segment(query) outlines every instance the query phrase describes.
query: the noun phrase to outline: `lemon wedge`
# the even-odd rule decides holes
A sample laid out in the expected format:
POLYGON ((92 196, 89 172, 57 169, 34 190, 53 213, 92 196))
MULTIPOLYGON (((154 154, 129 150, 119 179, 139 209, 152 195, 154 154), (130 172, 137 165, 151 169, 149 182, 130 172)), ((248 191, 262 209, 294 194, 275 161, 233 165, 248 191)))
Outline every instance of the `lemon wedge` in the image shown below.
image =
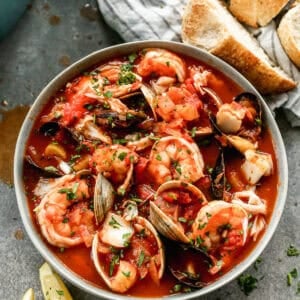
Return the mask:
POLYGON ((35 296, 34 291, 32 288, 29 288, 25 293, 22 298, 22 300, 35 300, 35 296))
POLYGON ((40 268, 39 271, 40 278, 42 289, 43 294, 45 300, 71 300, 73 299, 70 293, 62 280, 58 274, 53 271, 49 264, 45 262, 40 268))

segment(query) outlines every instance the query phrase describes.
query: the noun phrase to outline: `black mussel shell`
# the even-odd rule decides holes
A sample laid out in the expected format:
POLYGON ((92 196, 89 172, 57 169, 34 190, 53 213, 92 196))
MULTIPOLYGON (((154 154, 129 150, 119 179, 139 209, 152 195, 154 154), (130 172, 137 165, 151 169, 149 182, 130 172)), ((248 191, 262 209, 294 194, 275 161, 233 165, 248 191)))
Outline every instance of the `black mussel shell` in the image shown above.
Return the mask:
POLYGON ((259 100, 257 96, 249 92, 243 92, 235 97, 234 100, 235 101, 239 103, 243 101, 250 101, 255 109, 257 113, 257 119, 261 120, 262 114, 261 102, 259 100))
POLYGON ((212 193, 215 199, 223 199, 224 192, 226 187, 225 167, 224 158, 224 154, 222 149, 220 149, 220 153, 217 159, 216 164, 211 174, 211 187, 212 193))
POLYGON ((110 111, 106 111, 108 112, 102 112, 97 114, 96 117, 96 121, 99 125, 111 128, 119 128, 121 129, 130 127, 143 121, 146 119, 146 115, 142 113, 135 113, 129 112, 125 114, 119 114, 116 112, 110 111))
POLYGON ((60 125, 56 122, 46 122, 39 128, 39 132, 44 135, 47 136, 54 136, 60 128, 60 125))
POLYGON ((167 241, 166 246, 168 253, 172 254, 167 256, 167 262, 168 268, 173 276, 180 282, 188 286, 195 288, 202 288, 208 284, 200 280, 203 274, 208 272, 209 266, 212 262, 211 259, 203 249, 192 246, 194 245, 177 243, 167 241), (195 272, 191 272, 192 268, 195 272))

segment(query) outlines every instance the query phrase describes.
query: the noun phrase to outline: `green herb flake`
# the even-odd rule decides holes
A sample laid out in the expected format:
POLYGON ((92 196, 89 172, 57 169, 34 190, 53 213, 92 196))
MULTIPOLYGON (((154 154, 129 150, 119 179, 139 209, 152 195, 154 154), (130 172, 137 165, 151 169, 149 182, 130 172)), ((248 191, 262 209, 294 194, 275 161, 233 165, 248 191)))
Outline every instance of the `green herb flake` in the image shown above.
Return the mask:
POLYGON ((122 225, 115 220, 114 216, 112 216, 110 222, 109 220, 109 225, 113 227, 114 228, 120 228, 122 225))
POLYGON ((255 122, 257 126, 261 126, 262 124, 262 120, 260 118, 256 118, 255 121, 255 122))
POLYGON ((254 268, 257 272, 258 268, 258 265, 262 263, 262 258, 260 257, 255 261, 254 266, 254 268))
POLYGON ((122 161, 124 160, 127 155, 127 153, 126 152, 122 152, 118 155, 118 159, 122 161))
POLYGON ((175 285, 174 285, 172 289, 171 288, 170 293, 179 293, 181 291, 182 285, 181 284, 177 284, 175 285))
POLYGON ((62 290, 56 290, 56 293, 61 296, 64 296, 64 291, 62 290))
POLYGON ((198 229, 202 229, 208 224, 206 222, 198 225, 198 229))
POLYGON ((118 264, 120 259, 119 255, 113 255, 113 256, 110 262, 109 269, 109 276, 111 277, 113 274, 114 269, 116 264, 118 264))
POLYGON ((127 277, 130 277, 131 272, 130 271, 126 272, 122 271, 122 273, 125 277, 129 278, 127 277))
POLYGON ((78 154, 74 155, 72 155, 70 159, 69 164, 74 164, 76 161, 78 159, 82 156, 78 154))
POLYGON ((289 286, 293 285, 292 284, 293 279, 296 279, 298 276, 298 272, 296 268, 295 268, 287 274, 287 285, 289 286))
POLYGON ((137 54, 135 53, 133 53, 129 55, 128 58, 130 64, 133 64, 137 57, 137 54))
POLYGON ((238 284, 242 292, 244 292, 244 294, 248 296, 253 290, 257 288, 257 282, 258 282, 257 278, 256 278, 251 275, 247 274, 242 274, 238 279, 238 284))
POLYGON ((298 256, 300 255, 300 251, 295 247, 296 246, 290 245, 286 252, 287 254, 287 256, 298 256))
POLYGON ((113 96, 113 93, 110 91, 106 91, 103 95, 105 96, 103 97, 110 98, 113 96))
POLYGON ((178 220, 178 221, 182 223, 186 223, 187 221, 187 219, 183 217, 179 217, 178 220))
POLYGON ((193 127, 190 132, 192 137, 194 138, 196 135, 196 133, 197 127, 193 127))
POLYGON ((140 252, 140 254, 138 258, 138 263, 137 261, 138 268, 139 266, 140 268, 143 263, 145 258, 145 254, 143 250, 140 252))
POLYGON ((52 166, 48 166, 44 168, 45 171, 51 173, 56 173, 60 171, 56 168, 57 167, 52 166))
POLYGON ((133 65, 131 64, 123 64, 121 67, 121 71, 124 72, 128 72, 132 71, 133 67, 133 65))
POLYGON ((69 222, 69 218, 65 217, 62 222, 63 223, 68 223, 69 222))
POLYGON ((134 73, 130 72, 121 72, 119 78, 117 82, 118 85, 126 85, 134 83, 136 79, 136 75, 135 77, 134 73))
POLYGON ((162 158, 160 154, 157 154, 156 156, 156 160, 161 161, 162 161, 162 158))

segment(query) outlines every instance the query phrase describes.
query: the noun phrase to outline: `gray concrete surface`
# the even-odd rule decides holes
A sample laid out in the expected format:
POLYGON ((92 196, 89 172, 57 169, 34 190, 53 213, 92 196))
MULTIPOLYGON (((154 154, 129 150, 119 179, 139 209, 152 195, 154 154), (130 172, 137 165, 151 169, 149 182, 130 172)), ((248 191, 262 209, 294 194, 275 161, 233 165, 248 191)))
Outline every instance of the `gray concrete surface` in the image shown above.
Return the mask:
MULTIPOLYGON (((9 104, 8 109, 18 104, 31 104, 42 88, 51 78, 64 68, 59 61, 62 56, 67 56, 72 62, 93 51, 122 41, 120 38, 105 25, 101 16, 92 21, 80 15, 80 9, 84 4, 91 3, 95 8, 97 4, 93 1, 82 0, 74 1, 68 0, 62 1, 56 0, 48 1, 36 0, 18 23, 16 27, 0 44, 0 100, 7 99, 9 104), (49 18, 53 15, 61 17, 58 25, 50 25, 49 18)), ((299 197, 300 193, 300 129, 291 129, 283 117, 279 117, 278 121, 288 153, 289 169, 289 188, 288 197, 284 213, 274 237, 262 255, 262 262, 259 266, 257 272, 252 266, 245 272, 262 279, 258 281, 258 287, 248 298, 240 291, 236 280, 217 291, 201 299, 300 299, 300 295, 296 296, 296 284, 300 279, 295 280, 292 287, 288 287, 286 281, 286 274, 296 266, 300 274, 300 257, 287 257, 286 252, 288 245, 292 243, 300 247, 299 235, 300 221, 299 197)), ((38 275, 38 269, 43 260, 32 244, 25 232, 23 238, 22 234, 23 228, 17 206, 13 187, 0 182, 0 300, 19 299, 27 288, 33 287, 37 294, 37 299, 42 299, 38 275), (18 239, 15 237, 18 230, 18 239)), ((68 284, 75 299, 83 299, 90 300, 95 298, 68 284)), ((58 19, 51 17, 54 23, 58 19)), ((0 140, 0 147, 5 147, 0 140)))

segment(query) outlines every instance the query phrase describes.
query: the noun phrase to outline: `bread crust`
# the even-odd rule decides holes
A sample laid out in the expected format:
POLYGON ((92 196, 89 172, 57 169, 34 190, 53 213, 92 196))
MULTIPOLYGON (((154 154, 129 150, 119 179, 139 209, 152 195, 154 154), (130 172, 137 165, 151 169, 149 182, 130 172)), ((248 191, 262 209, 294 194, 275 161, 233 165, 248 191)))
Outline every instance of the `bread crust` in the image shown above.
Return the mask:
POLYGON ((300 20, 299 18, 293 18, 294 14, 300 17, 300 4, 298 5, 297 5, 293 8, 283 17, 277 30, 279 38, 283 47, 285 51, 289 57, 298 68, 300 68, 300 49, 298 46, 294 36, 292 26, 296 24, 292 24, 294 23, 296 19, 298 23, 298 27, 300 27, 300 20))
POLYGON ((268 24, 271 20, 277 16, 283 7, 287 4, 289 0, 230 0, 229 9, 236 18, 240 21, 248 25, 253 27, 264 26, 268 24))
POLYGON ((259 59, 256 55, 252 53, 241 44, 237 41, 232 36, 226 39, 220 46, 209 52, 221 58, 228 63, 236 68, 240 72, 263 94, 268 94, 285 92, 291 89, 293 89, 296 85, 294 81, 287 77, 283 76, 279 73, 274 68, 269 66, 264 62, 259 59))
MULTIPOLYGON (((213 3, 218 3, 218 9, 220 9, 218 0, 190 0, 187 5, 183 18, 182 27, 182 38, 184 42, 202 48, 219 57, 234 67, 244 75, 261 93, 265 94, 278 93, 288 91, 296 86, 295 82, 291 79, 282 71, 281 72, 262 59, 238 40, 231 31, 230 24, 226 25, 221 15, 217 20, 215 18, 217 9, 213 7, 213 3), (200 34, 204 32, 209 32, 211 40, 215 38, 214 43, 209 41, 210 47, 205 46, 205 41, 200 34), (214 25, 215 31, 212 30, 214 25)), ((231 22, 237 22, 233 17, 231 22)), ((248 34, 245 30, 241 34, 248 34)))

